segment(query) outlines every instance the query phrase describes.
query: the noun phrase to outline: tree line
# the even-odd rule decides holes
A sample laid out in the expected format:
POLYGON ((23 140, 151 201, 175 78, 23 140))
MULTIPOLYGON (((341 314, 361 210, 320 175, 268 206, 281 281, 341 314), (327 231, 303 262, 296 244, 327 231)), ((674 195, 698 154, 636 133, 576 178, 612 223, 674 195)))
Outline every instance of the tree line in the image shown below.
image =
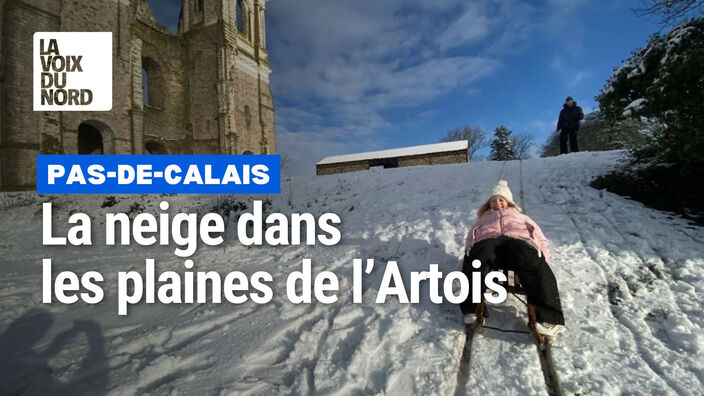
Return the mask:
POLYGON ((486 132, 477 126, 464 125, 450 130, 440 140, 440 142, 461 141, 468 141, 468 154, 470 162, 475 156, 476 152, 490 145, 491 149, 490 160, 509 160, 526 159, 531 157, 534 146, 534 139, 529 135, 524 133, 513 135, 513 132, 505 126, 501 125, 495 129, 492 141, 486 132))

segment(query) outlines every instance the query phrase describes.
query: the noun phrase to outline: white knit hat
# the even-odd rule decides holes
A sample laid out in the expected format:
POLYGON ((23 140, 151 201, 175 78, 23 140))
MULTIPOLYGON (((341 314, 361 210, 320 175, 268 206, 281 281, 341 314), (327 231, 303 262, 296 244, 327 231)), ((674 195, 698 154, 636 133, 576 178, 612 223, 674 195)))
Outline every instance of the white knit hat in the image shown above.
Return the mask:
POLYGON ((519 206, 514 203, 512 193, 508 185, 506 180, 499 180, 499 182, 491 189, 489 197, 487 200, 487 203, 491 197, 498 195, 504 198, 510 203, 516 206, 519 211, 521 210, 519 206))

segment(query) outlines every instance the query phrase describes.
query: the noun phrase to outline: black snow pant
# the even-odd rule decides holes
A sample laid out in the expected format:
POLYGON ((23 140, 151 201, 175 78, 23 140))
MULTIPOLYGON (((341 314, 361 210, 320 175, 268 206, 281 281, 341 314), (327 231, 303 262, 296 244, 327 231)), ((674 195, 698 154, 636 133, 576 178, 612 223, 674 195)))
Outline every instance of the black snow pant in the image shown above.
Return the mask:
MULTIPOLYGON (((488 239, 477 242, 465 256, 462 271, 471 281, 472 271, 482 271, 482 286, 486 274, 495 269, 506 269, 511 270, 518 274, 522 288, 526 291, 528 302, 536 305, 536 321, 564 325, 564 319, 556 279, 543 255, 539 257, 536 249, 526 242, 518 239, 503 237, 488 239), (471 264, 474 260, 479 260, 482 264, 479 269, 474 269, 471 264)), ((474 313, 479 305, 471 302, 471 289, 468 299, 460 305, 464 314, 474 313)))
POLYGON ((560 154, 568 154, 567 145, 567 141, 569 138, 570 148, 570 152, 577 152, 579 151, 577 139, 578 128, 563 128, 560 132, 559 143, 560 141, 560 154))

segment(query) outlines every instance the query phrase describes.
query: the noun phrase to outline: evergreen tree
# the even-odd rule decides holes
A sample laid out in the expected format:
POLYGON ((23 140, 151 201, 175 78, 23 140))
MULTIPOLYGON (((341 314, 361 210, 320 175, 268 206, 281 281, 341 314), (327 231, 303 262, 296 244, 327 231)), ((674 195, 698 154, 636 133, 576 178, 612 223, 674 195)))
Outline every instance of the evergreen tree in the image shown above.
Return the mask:
POLYGON ((657 208, 685 214, 704 223, 704 184, 693 181, 700 180, 704 169, 704 112, 701 107, 704 102, 704 75, 701 68, 704 63, 704 16, 681 23, 665 35, 656 34, 652 36, 646 47, 637 51, 619 68, 615 71, 598 97, 601 112, 607 121, 616 122, 644 119, 657 126, 647 138, 647 144, 631 152, 631 161, 624 169, 599 177, 592 185, 632 197, 657 208))
POLYGON ((598 97, 601 112, 608 121, 646 118, 663 126, 662 130, 654 134, 651 148, 635 155, 640 158, 657 155, 657 162, 675 164, 691 169, 704 165, 704 112, 701 107, 704 102, 704 76, 701 65, 704 64, 704 17, 685 22, 674 28, 665 37, 658 34, 653 35, 646 47, 635 52, 629 60, 615 71, 598 97))
POLYGON ((511 135, 513 131, 502 125, 495 129, 494 138, 491 144, 491 155, 489 159, 503 161, 516 159, 514 144, 514 142, 511 135))

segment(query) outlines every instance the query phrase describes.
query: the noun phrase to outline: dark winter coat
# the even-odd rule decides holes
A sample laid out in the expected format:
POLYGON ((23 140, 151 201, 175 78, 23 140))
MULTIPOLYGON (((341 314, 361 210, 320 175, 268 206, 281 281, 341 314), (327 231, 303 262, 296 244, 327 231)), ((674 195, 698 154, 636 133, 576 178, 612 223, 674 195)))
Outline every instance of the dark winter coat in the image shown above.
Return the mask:
POLYGON ((559 116, 556 130, 579 129, 580 125, 580 120, 584 119, 584 115, 581 107, 578 106, 576 102, 571 107, 566 104, 564 104, 559 116))

